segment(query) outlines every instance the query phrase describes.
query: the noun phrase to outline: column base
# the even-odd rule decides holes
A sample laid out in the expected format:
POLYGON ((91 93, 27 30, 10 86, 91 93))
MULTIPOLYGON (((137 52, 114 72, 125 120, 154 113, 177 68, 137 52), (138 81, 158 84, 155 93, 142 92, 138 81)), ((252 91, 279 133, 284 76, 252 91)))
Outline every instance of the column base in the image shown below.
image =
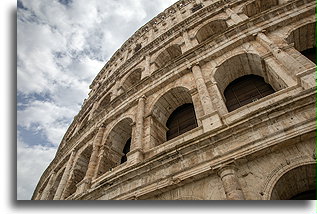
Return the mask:
POLYGON ((127 155, 128 163, 131 164, 135 164, 140 162, 143 161, 143 154, 144 154, 142 150, 140 149, 136 149, 132 151, 130 151, 127 155))
POLYGON ((297 84, 301 86, 304 89, 308 89, 316 87, 316 73, 315 75, 316 67, 309 69, 297 74, 296 76, 297 78, 297 84))
POLYGON ((216 111, 212 113, 204 116, 200 118, 203 126, 203 129, 204 133, 218 128, 222 126, 223 124, 223 123, 218 112, 216 111))
POLYGON ((79 195, 85 192, 90 188, 91 184, 91 179, 87 178, 85 178, 75 186, 77 186, 76 193, 74 194, 79 195))

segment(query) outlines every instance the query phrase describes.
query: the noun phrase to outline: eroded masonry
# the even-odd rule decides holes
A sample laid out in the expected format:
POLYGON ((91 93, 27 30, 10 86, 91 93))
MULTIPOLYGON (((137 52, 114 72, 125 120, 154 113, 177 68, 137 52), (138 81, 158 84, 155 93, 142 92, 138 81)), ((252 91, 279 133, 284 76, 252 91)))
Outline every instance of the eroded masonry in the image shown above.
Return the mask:
POLYGON ((316 198, 316 146, 315 142, 316 122, 315 108, 316 84, 316 37, 315 0, 183 0, 172 5, 134 33, 110 59, 91 84, 91 92, 63 138, 55 158, 43 174, 33 194, 33 200, 140 200, 147 199, 170 200, 242 200, 307 199, 316 198))

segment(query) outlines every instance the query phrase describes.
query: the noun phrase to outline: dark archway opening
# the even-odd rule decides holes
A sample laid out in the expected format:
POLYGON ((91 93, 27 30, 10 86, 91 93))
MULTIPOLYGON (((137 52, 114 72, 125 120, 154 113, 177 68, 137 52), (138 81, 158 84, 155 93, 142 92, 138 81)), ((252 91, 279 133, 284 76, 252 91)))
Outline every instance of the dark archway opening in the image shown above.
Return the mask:
POLYGON ((298 194, 290 198, 290 200, 316 200, 316 189, 314 189, 312 190, 306 191, 298 194))
POLYGON ((275 184, 271 192, 270 200, 307 200, 316 199, 316 163, 310 163, 312 164, 307 164, 299 166, 288 171, 283 174, 278 180, 275 184))
POLYGON ((192 103, 188 103, 179 107, 172 113, 167 122, 166 125, 168 129, 166 136, 167 140, 173 139, 174 138, 188 131, 197 127, 197 121, 196 119, 194 107, 192 103))
POLYGON ((124 154, 121 159, 121 164, 127 161, 127 154, 130 150, 131 142, 131 138, 129 138, 126 143, 123 150, 123 154, 124 154))
POLYGON ((275 92, 275 91, 270 84, 267 84, 264 80, 264 78, 256 75, 245 75, 235 80, 228 85, 224 92, 224 94, 226 101, 226 105, 228 109, 229 112, 239 108, 243 106, 256 101, 275 92))
POLYGON ((307 49, 303 51, 301 51, 301 55, 302 54, 314 63, 316 64, 316 47, 312 47, 314 48, 307 49))

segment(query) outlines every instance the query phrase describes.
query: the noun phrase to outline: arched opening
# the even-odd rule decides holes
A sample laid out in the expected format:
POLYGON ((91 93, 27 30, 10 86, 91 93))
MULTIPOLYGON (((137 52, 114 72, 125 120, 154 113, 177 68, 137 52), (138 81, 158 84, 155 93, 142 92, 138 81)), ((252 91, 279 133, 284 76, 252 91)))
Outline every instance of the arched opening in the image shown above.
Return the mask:
POLYGON ((98 167, 97 176, 98 177, 119 165, 128 161, 127 155, 130 150, 131 145, 132 131, 132 124, 133 122, 131 118, 125 118, 116 124, 112 129, 109 134, 104 144, 101 149, 100 153, 101 153, 100 159, 98 167))
POLYGON ((290 33, 286 40, 289 44, 294 44, 294 48, 306 57, 311 61, 316 64, 316 38, 315 33, 316 27, 316 23, 310 23, 296 29, 290 33))
POLYGON ((254 75, 245 75, 235 80, 228 85, 224 92, 226 103, 225 103, 229 112, 239 108, 243 106, 258 100, 262 98, 275 92, 271 85, 267 84, 262 77, 254 75))
POLYGON ((228 28, 227 24, 225 20, 215 20, 201 27, 196 34, 196 38, 199 43, 200 43, 206 40, 210 37, 218 35, 222 33, 228 28))
POLYGON ((256 0, 252 2, 247 4, 243 9, 243 13, 249 17, 251 17, 262 12, 267 10, 277 5, 278 5, 278 0, 256 0))
POLYGON ((197 127, 197 122, 194 107, 192 103, 188 103, 179 107, 172 113, 167 122, 166 125, 168 129, 166 136, 167 140, 173 139, 174 138, 184 133, 197 127))
POLYGON ((237 98, 232 99, 229 97, 234 97, 238 91, 241 91, 241 99, 249 92, 250 88, 247 87, 252 87, 252 93, 258 93, 253 99, 253 95, 245 102, 253 101, 274 92, 289 87, 282 78, 275 76, 277 75, 274 70, 274 68, 264 62, 259 55, 255 54, 248 53, 244 53, 233 56, 222 63, 215 71, 213 76, 224 102, 231 108, 227 110, 232 112, 232 109, 236 109, 237 106, 242 106, 241 104, 240 97, 237 102, 237 98), (252 76, 257 79, 257 87, 251 82, 253 84, 248 84, 248 78, 252 76), (233 93, 230 87, 226 90, 230 83, 239 85, 233 87, 233 93), (241 79, 238 78, 245 76, 247 76, 241 79), (238 83, 241 81, 240 85, 238 83), (257 91, 260 90, 260 93, 257 91))
POLYGON ((102 98, 96 110, 96 112, 100 112, 106 108, 107 108, 107 107, 110 103, 111 99, 111 95, 113 94, 110 93, 108 94, 103 97, 102 98))
POLYGON ((140 67, 139 69, 137 69, 131 72, 128 76, 123 83, 123 88, 127 90, 128 89, 135 85, 136 84, 141 80, 142 70, 140 67))
POLYGON ((160 53, 154 61, 158 68, 164 67, 166 65, 171 62, 176 58, 181 55, 182 55, 182 53, 181 49, 179 45, 172 45, 170 46, 160 53))
POLYGON ((290 198, 290 200, 316 200, 316 190, 314 189, 315 190, 310 190, 302 192, 290 198))
POLYGON ((67 188, 66 195, 65 193, 65 198, 69 197, 70 196, 76 192, 77 188, 77 184, 81 182, 84 178, 86 174, 88 168, 89 160, 90 162, 90 157, 92 153, 92 145, 89 145, 79 156, 77 160, 73 169, 73 172, 70 179, 72 181, 70 185, 67 188))
POLYGON ((151 116, 152 120, 151 123, 150 140, 153 146, 156 146, 181 134, 182 134, 191 129, 197 127, 196 116, 191 95, 190 96, 189 90, 183 87, 177 87, 172 89, 171 89, 158 99, 153 107, 151 116), (185 118, 180 118, 181 115, 185 118))
POLYGON ((316 200, 316 164, 309 164, 307 165, 299 166, 287 172, 281 176, 274 186, 271 195, 271 200, 316 200))

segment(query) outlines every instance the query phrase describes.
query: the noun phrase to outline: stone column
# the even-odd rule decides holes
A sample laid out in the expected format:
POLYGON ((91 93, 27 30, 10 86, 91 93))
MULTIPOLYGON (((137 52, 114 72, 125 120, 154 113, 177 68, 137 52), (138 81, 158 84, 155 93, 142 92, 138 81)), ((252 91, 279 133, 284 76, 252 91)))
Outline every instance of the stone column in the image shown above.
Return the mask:
POLYGON ((86 172, 86 174, 84 180, 91 180, 95 173, 96 168, 99 154, 99 151, 103 137, 105 130, 105 128, 104 127, 100 127, 97 134, 94 139, 93 146, 93 150, 89 161, 88 168, 86 172))
POLYGON ((245 200, 245 198, 242 190, 237 177, 236 174, 236 167, 233 165, 228 165, 219 169, 218 174, 221 180, 225 191, 226 197, 229 200, 245 200))
POLYGON ((65 170, 62 177, 55 194, 53 200, 60 200, 64 189, 65 189, 66 184, 69 177, 70 172, 72 167, 74 158, 76 153, 74 150, 71 154, 66 166, 65 170))
POLYGON ((60 199, 58 200, 63 200, 67 197, 65 196, 68 195, 70 190, 69 189, 69 188, 72 183, 72 179, 74 171, 75 165, 74 160, 75 160, 75 156, 74 158, 73 163, 69 171, 69 174, 67 179, 65 183, 66 183, 61 195, 60 199))
POLYGON ((275 58, 286 68, 286 72, 288 72, 288 74, 294 78, 295 78, 295 74, 305 70, 304 66, 295 59, 290 55, 286 52, 282 50, 269 38, 263 33, 258 33, 256 37, 257 41, 261 42, 259 43, 261 44, 272 53, 275 58))
POLYGON ((150 75, 151 73, 151 68, 150 61, 151 59, 150 54, 147 54, 145 57, 145 68, 142 72, 141 79, 142 79, 150 75))
POLYGON ((203 126, 204 132, 206 132, 218 127, 220 127, 222 124, 221 118, 220 118, 219 114, 214 107, 210 96, 206 85, 202 74, 200 66, 196 63, 192 68, 192 70, 196 85, 197 89, 201 102, 204 114, 204 115, 201 119, 203 126))
POLYGON ((92 179, 94 180, 94 179, 98 178, 98 171, 100 168, 101 161, 105 161, 103 159, 105 151, 105 145, 102 145, 99 150, 99 153, 97 161, 96 169, 94 173, 94 175, 92 179))
POLYGON ((195 81, 197 88, 201 101, 203 109, 204 115, 206 115, 212 113, 214 109, 213 108, 212 102, 206 85, 202 74, 200 66, 197 64, 195 64, 192 68, 192 70, 195 81))
POLYGON ((47 200, 49 194, 53 185, 55 178, 56 173, 54 172, 53 172, 50 177, 48 182, 42 193, 40 200, 47 200))
POLYGON ((182 36, 184 41, 185 45, 184 49, 182 51, 183 53, 192 48, 193 47, 190 37, 189 37, 187 29, 186 28, 183 32, 182 36))
POLYGON ((144 119, 145 105, 145 101, 146 97, 145 96, 141 96, 143 97, 139 98, 138 103, 136 115, 136 120, 135 127, 133 135, 134 135, 133 139, 131 143, 131 150, 128 154, 128 161, 134 163, 136 163, 142 161, 143 157, 143 147, 144 119))
POLYGON ((225 104, 225 100, 223 98, 218 86, 217 87, 217 82, 213 79, 211 83, 210 82, 211 93, 214 97, 214 102, 213 102, 215 107, 219 112, 222 116, 223 115, 229 112, 228 111, 227 108, 225 104))

